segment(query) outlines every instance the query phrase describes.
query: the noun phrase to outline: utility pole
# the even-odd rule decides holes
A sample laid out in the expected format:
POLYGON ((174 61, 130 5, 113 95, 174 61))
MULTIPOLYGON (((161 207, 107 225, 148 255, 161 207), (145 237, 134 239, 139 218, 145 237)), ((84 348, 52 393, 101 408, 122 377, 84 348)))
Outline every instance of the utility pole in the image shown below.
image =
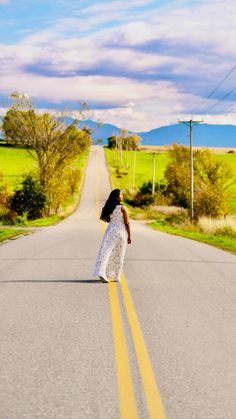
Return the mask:
POLYGON ((177 122, 182 123, 188 126, 189 128, 190 148, 190 219, 192 222, 194 215, 194 181, 193 162, 193 148, 192 133, 193 125, 199 124, 203 122, 204 121, 195 121, 192 119, 191 119, 187 121, 179 121, 177 122))
POLYGON ((129 142, 128 137, 126 140, 126 169, 128 173, 128 166, 129 168, 128 163, 128 156, 129 142))
POLYGON ((136 149, 134 150, 133 159, 133 173, 132 188, 136 187, 135 186, 135 180, 136 164, 136 149))
POLYGON ((152 172, 152 193, 154 196, 155 190, 155 165, 156 153, 153 153, 153 157, 152 168, 153 169, 152 172))

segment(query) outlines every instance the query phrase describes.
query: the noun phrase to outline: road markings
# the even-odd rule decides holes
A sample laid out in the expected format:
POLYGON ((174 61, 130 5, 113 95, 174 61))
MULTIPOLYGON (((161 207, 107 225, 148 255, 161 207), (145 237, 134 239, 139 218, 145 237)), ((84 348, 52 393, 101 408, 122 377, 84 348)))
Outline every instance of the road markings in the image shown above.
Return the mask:
MULTIPOLYGON (((120 414, 121 419, 125 419, 129 418, 136 419, 138 418, 135 398, 131 374, 124 330, 122 320, 119 304, 118 296, 115 282, 109 282, 109 294, 112 319, 115 354, 118 386, 119 392, 120 414)), ((99 195, 98 178, 96 175, 96 213, 99 218, 99 195)), ((102 231, 104 232, 104 225, 101 221, 100 226, 102 231)), ((96 167, 97 165, 97 151, 96 153, 96 167)), ((96 168, 96 174, 98 173, 97 166, 96 168)))
POLYGON ((143 336, 136 313, 134 305, 131 296, 124 274, 122 274, 121 286, 123 298, 131 331, 138 362, 140 373, 142 380, 147 403, 149 413, 151 419, 165 419, 166 417, 158 388, 156 382, 150 359, 148 353, 143 336))
MULTIPOLYGON (((150 419, 166 419, 166 417, 160 395, 151 363, 138 319, 133 302, 124 273, 123 272, 121 283, 122 294, 126 310, 128 320, 131 331, 139 368, 150 417, 150 419)), ((136 419, 137 415, 136 405, 129 365, 128 355, 119 304, 118 296, 115 283, 109 282, 109 288, 110 302, 112 314, 112 319, 114 340, 116 360, 118 382, 120 401, 120 406, 121 418, 125 419, 129 418, 136 419)), ((96 208, 97 216, 99 213, 99 198, 98 179, 96 175, 96 208)), ((97 151, 96 153, 96 164, 97 162, 97 151)), ((102 231, 104 227, 101 222, 102 231)))
POLYGON ((131 375, 128 356, 124 331, 122 321, 116 287, 116 284, 113 282, 109 282, 109 288, 110 302, 112 314, 113 331, 115 351, 116 359, 117 375, 119 392, 120 406, 120 414, 122 419, 130 418, 135 419, 138 417, 137 414, 136 404, 131 375))

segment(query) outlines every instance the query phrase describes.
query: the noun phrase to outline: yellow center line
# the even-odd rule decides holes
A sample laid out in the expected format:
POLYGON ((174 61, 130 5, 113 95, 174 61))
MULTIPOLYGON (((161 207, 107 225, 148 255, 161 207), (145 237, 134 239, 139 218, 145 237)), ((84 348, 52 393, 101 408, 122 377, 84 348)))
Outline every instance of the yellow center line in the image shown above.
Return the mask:
POLYGON ((137 357, 140 373, 142 380, 147 403, 149 413, 151 419, 165 419, 166 417, 158 388, 156 382, 150 359, 148 353, 143 336, 136 313, 134 305, 131 296, 124 274, 122 276, 121 285, 122 293, 126 309, 128 319, 132 335, 137 357))
MULTIPOLYGON (((109 293, 112 318, 113 331, 115 354, 117 373, 117 377, 119 393, 120 411, 121 419, 136 419, 138 418, 135 398, 129 362, 125 336, 121 315, 117 291, 115 283, 109 282, 109 293)), ((96 212, 99 217, 99 197, 98 178, 96 175, 96 212)), ((97 151, 96 154, 96 174, 98 173, 97 166, 97 151)), ((102 223, 100 223, 101 229, 104 230, 102 223)))

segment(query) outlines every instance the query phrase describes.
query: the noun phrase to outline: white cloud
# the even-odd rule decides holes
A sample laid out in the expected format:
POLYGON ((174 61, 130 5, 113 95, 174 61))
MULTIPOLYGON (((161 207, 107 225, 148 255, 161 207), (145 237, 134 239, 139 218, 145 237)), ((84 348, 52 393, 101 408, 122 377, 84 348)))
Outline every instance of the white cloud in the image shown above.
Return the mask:
POLYGON ((93 14, 99 14, 99 13, 103 14, 107 13, 109 14, 109 18, 111 18, 111 12, 112 14, 112 18, 123 15, 124 12, 127 12, 127 10, 134 9, 141 6, 147 6, 150 2, 151 4, 153 0, 136 0, 134 4, 134 2, 128 2, 125 0, 112 0, 114 1, 109 1, 97 2, 87 7, 83 8, 82 12, 88 14, 86 13, 93 14))
MULTIPOLYGON (((118 0, 111 2, 98 2, 83 10, 78 17, 59 19, 51 28, 28 35, 16 45, 0 45, 1 68, 0 68, 2 91, 8 94, 13 90, 26 91, 32 96, 56 102, 79 99, 111 105, 111 109, 94 111, 98 117, 133 130, 149 129, 164 123, 176 122, 178 115, 184 112, 187 107, 194 108, 202 101, 201 92, 207 95, 230 69, 234 63, 236 31, 235 23, 236 9, 233 0, 204 1, 187 8, 184 1, 177 2, 177 7, 143 11, 139 15, 132 2, 118 0), (117 20, 109 29, 103 27, 92 33, 91 29, 102 23, 117 20), (143 47, 145 43, 154 43, 153 48, 143 47), (154 74, 168 80, 155 80, 154 74)), ((148 4, 146 0, 135 1, 135 6, 148 4)), ((232 114, 222 116, 221 120, 228 120, 232 114)), ((213 120, 214 116, 209 116, 207 120, 213 120)))

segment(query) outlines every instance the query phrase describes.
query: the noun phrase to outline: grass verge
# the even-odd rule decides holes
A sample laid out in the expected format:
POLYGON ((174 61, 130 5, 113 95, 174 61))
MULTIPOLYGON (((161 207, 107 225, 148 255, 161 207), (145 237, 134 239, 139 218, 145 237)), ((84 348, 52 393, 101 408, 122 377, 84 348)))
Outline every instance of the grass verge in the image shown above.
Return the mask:
POLYGON ((16 237, 23 234, 29 233, 29 230, 23 230, 25 229, 20 230, 8 229, 0 229, 0 243, 6 240, 15 238, 16 237))
POLYGON ((175 235, 180 236, 198 241, 209 244, 224 250, 230 251, 236 254, 236 242, 235 238, 224 236, 219 235, 205 234, 198 231, 186 230, 180 227, 173 226, 164 223, 160 221, 155 221, 148 224, 154 229, 175 235))

